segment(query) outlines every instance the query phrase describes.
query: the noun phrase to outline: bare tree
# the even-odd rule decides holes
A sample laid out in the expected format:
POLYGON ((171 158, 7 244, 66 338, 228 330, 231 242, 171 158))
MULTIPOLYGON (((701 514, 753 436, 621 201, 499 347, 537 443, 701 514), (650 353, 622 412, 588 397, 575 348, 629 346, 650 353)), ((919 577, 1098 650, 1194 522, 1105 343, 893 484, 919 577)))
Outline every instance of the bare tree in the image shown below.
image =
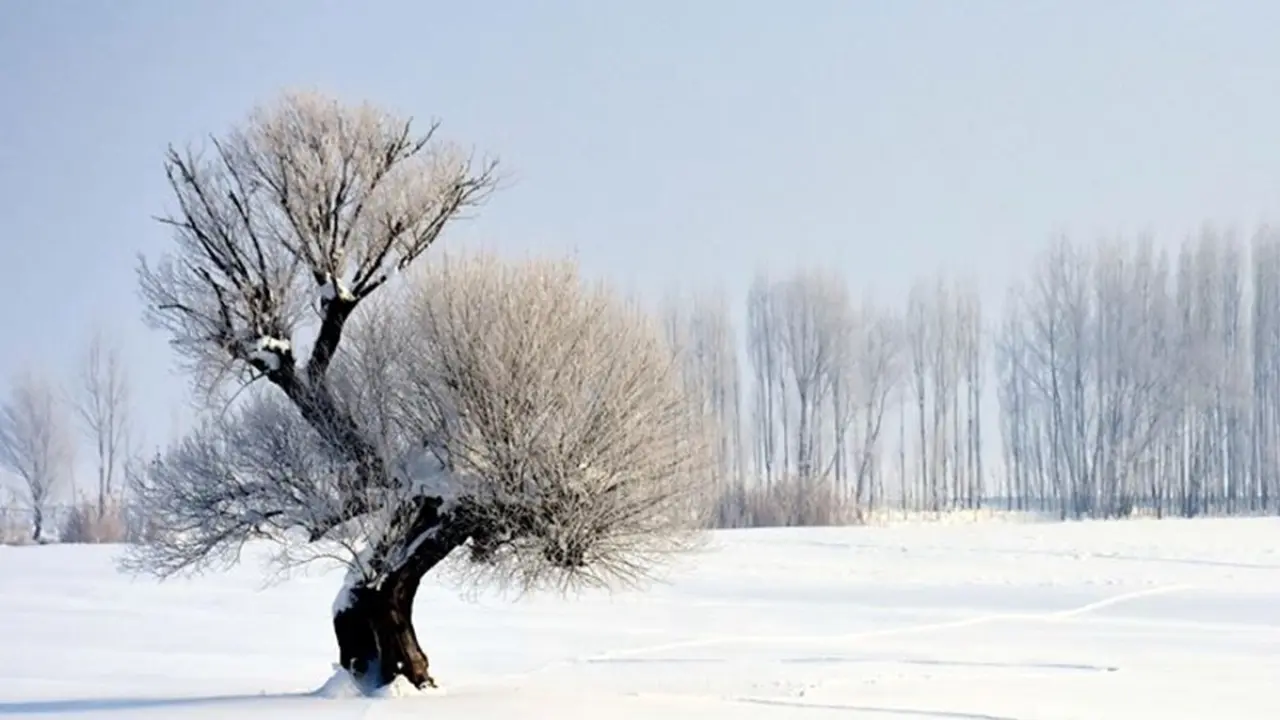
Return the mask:
POLYGON ((983 332, 981 310, 976 287, 937 276, 932 283, 917 283, 908 295, 905 331, 912 408, 902 410, 912 414, 917 457, 915 490, 903 487, 904 494, 913 494, 920 506, 932 511, 975 505, 984 489, 979 459, 981 439, 980 408, 984 367, 979 347, 983 332))
POLYGON ((783 370, 782 329, 773 281, 763 275, 757 275, 749 291, 747 314, 748 321, 747 344, 753 384, 752 433, 756 449, 754 463, 755 469, 767 488, 785 476, 787 471, 786 445, 788 408, 786 386, 783 370))
POLYGON ((105 513, 107 500, 115 490, 117 472, 127 452, 129 413, 129 386, 124 365, 121 361, 117 347, 106 344, 102 333, 95 333, 87 349, 79 380, 79 385, 74 395, 74 404, 84 429, 94 447, 98 466, 97 507, 99 518, 105 513))
MULTIPOLYGON (((936 342, 930 317, 932 313, 931 299, 923 285, 917 284, 912 289, 907 302, 906 326, 910 363, 910 378, 915 415, 914 432, 918 478, 918 490, 915 501, 932 510, 938 510, 941 502, 937 476, 932 470, 934 454, 930 452, 927 406, 933 397, 929 380, 931 376, 930 370, 935 360, 929 350, 936 342)), ((904 498, 909 494, 904 478, 904 498)))
POLYGON ((32 539, 39 542, 43 537, 47 509, 52 493, 69 479, 74 459, 74 444, 70 423, 52 385, 35 375, 25 373, 16 380, 10 392, 10 396, 0 407, 0 465, 19 477, 26 485, 28 502, 32 517, 32 539))
POLYGON ((698 415, 687 410, 670 353, 656 324, 559 266, 516 271, 493 263, 465 264, 393 281, 431 246, 449 223, 484 200, 496 185, 493 164, 475 167, 468 155, 434 140, 436 126, 417 136, 409 123, 367 106, 347 107, 323 97, 291 95, 214 144, 212 159, 170 151, 168 172, 179 210, 165 221, 174 229, 178 255, 140 269, 151 320, 168 331, 204 391, 264 379, 268 387, 243 394, 237 405, 177 444, 137 479, 137 494, 154 522, 151 541, 138 548, 129 565, 165 575, 232 559, 245 541, 263 536, 281 542, 286 563, 321 555, 341 558, 351 568, 333 616, 341 665, 369 688, 403 677, 418 687, 434 684, 413 627, 413 600, 422 577, 463 545, 471 561, 531 588, 636 577, 659 555, 684 546, 682 528, 700 526, 698 479, 705 475, 698 415), (304 363, 301 351, 311 309, 318 325, 304 363))
POLYGON ((690 296, 671 296, 666 299, 664 317, 667 337, 679 356, 686 392, 713 420, 719 431, 716 446, 720 508, 715 523, 719 528, 739 525, 743 515, 742 501, 743 457, 740 376, 735 335, 723 294, 700 293, 690 296))
MULTIPOLYGON (((857 320, 852 329, 852 345, 848 359, 841 363, 845 374, 844 384, 850 387, 847 416, 837 410, 836 416, 846 418, 854 440, 852 444, 853 496, 860 507, 872 508, 883 491, 877 489, 883 483, 878 471, 882 452, 880 443, 886 413, 894 406, 894 390, 899 388, 905 378, 905 345, 900 318, 866 302, 857 314, 857 320)), ((840 433, 842 440, 846 431, 842 429, 840 433)), ((840 442, 841 450, 846 443, 840 442)))
POLYGON ((785 495, 788 509, 772 508, 766 516, 755 516, 751 524, 809 524, 832 507, 832 485, 826 476, 830 466, 823 457, 828 439, 835 443, 834 421, 831 411, 833 363, 845 333, 849 309, 844 286, 830 274, 804 270, 779 281, 759 274, 750 291, 748 310, 748 344, 754 384, 753 428, 757 445, 756 464, 765 479, 764 492, 756 495, 777 506, 785 495))
MULTIPOLYGON (((1212 279, 1199 278, 1185 252, 1176 287, 1183 288, 1183 299, 1171 287, 1167 256, 1145 239, 1133 245, 1110 240, 1099 242, 1090 253, 1061 240, 1042 256, 1030 290, 1011 296, 999 347, 1001 419, 1009 491, 1021 508, 1033 500, 1042 508, 1080 517, 1122 517, 1144 504, 1163 514, 1173 486, 1186 486, 1188 462, 1197 477, 1217 475, 1217 433, 1185 432, 1195 420, 1186 412, 1193 398, 1224 398, 1216 391, 1205 393, 1223 373, 1224 358, 1205 354, 1219 349, 1205 337, 1224 336, 1218 325, 1230 326, 1241 313, 1219 299, 1231 275, 1202 253, 1201 265, 1212 279)), ((1239 413, 1239 428, 1247 425, 1239 413)))
POLYGON ((1271 510, 1280 494, 1280 235, 1275 228, 1265 228, 1255 234, 1252 243, 1252 308, 1250 313, 1252 356, 1252 414, 1251 423, 1252 445, 1250 462, 1256 500, 1255 509, 1271 510))
POLYGON ((747 309, 752 423, 755 471, 765 486, 752 504, 761 510, 751 517, 754 524, 809 524, 854 521, 883 495, 883 451, 881 440, 885 417, 902 396, 898 391, 904 378, 905 337, 901 317, 876 306, 869 297, 855 303, 842 280, 826 271, 809 269, 778 280, 758 274, 749 291, 747 309))

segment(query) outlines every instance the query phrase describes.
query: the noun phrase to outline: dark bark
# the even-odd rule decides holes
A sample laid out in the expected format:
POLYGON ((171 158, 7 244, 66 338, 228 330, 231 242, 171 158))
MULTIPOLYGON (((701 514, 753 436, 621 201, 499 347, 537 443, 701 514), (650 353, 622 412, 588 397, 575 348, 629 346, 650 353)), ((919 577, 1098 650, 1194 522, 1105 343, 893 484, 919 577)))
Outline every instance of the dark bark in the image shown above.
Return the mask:
POLYGON ((419 643, 413 625, 412 612, 418 581, 404 577, 392 579, 379 588, 367 587, 349 588, 350 600, 347 608, 335 614, 334 627, 339 649, 340 665, 368 689, 382 687, 391 683, 397 675, 402 675, 416 687, 435 687, 435 682, 429 672, 429 659, 419 643))
MULTIPOLYGON (((429 671, 429 659, 419 642, 413 624, 413 605, 422 577, 467 540, 470 528, 464 511, 455 511, 453 515, 439 513, 439 500, 432 498, 408 505, 403 510, 409 529, 402 538, 424 538, 415 545, 416 550, 394 569, 384 575, 381 583, 360 585, 345 589, 348 594, 346 607, 334 615, 334 629, 339 649, 339 663, 367 690, 385 687, 401 674, 417 688, 436 687, 429 671)), ((390 549, 382 548, 380 554, 385 558, 390 549)))
MULTIPOLYGON (((326 302, 324 318, 312 350, 306 371, 308 379, 313 383, 322 383, 339 344, 347 321, 357 306, 357 300, 349 300, 342 297, 334 297, 326 302)), ((331 278, 328 282, 337 282, 331 278)))
MULTIPOLYGON (((291 349, 277 352, 278 363, 272 366, 260 360, 253 361, 254 367, 287 396, 307 423, 339 454, 353 463, 358 477, 357 487, 363 490, 390 486, 391 479, 380 456, 349 412, 341 407, 322 374, 340 337, 341 329, 353 305, 347 304, 343 311, 330 311, 321 332, 329 335, 317 340, 329 349, 318 347, 312 353, 312 375, 299 374, 291 349)), ((364 494, 357 492, 347 493, 339 512, 321 519, 309 529, 311 541, 316 541, 347 520, 366 514, 371 510, 364 494)))

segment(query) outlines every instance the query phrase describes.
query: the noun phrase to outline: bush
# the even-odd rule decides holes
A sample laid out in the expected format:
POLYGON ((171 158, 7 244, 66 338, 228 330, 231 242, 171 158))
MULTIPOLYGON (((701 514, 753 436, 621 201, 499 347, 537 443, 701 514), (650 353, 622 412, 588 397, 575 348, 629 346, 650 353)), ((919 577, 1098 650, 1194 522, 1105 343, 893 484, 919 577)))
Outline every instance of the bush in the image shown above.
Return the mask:
POLYGON ((116 498, 110 496, 100 508, 96 501, 82 500, 76 503, 69 508, 59 529, 59 540, 65 543, 121 543, 130 539, 127 507, 116 498))
POLYGON ((9 506, 0 507, 0 545, 19 545, 31 543, 31 528, 28 513, 22 510, 9 506))
POLYGON ((717 516, 717 524, 721 527, 753 528, 789 526, 793 527, 854 525, 863 524, 864 518, 862 511, 851 497, 837 490, 831 480, 819 479, 802 481, 793 477, 767 486, 758 484, 731 488, 721 496, 717 516))

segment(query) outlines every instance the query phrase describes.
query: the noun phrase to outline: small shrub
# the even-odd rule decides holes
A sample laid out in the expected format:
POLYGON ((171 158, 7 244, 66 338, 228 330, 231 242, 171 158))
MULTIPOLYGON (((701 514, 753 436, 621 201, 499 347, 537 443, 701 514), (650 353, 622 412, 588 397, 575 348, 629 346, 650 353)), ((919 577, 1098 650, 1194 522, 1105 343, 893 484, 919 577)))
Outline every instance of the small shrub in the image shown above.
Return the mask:
POLYGON ((119 543, 127 541, 129 525, 125 506, 117 498, 108 498, 101 508, 96 501, 82 500, 78 502, 69 509, 60 528, 59 539, 65 543, 119 543))
POLYGON ((31 540, 31 528, 28 513, 23 510, 10 506, 0 507, 0 545, 17 545, 28 544, 31 540))
POLYGON ((816 479, 805 481, 789 478, 767 486, 760 484, 729 489, 721 497, 716 520, 719 527, 737 527, 744 528, 861 525, 864 521, 863 512, 849 495, 838 490, 830 480, 816 479))

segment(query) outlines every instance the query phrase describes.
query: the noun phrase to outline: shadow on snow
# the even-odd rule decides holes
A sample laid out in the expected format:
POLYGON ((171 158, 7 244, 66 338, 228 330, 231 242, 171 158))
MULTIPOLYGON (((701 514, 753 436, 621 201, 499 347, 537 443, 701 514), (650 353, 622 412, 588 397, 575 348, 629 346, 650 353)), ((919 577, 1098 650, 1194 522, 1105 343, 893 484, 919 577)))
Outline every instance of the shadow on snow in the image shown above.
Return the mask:
POLYGON ((0 702, 0 716, 12 715, 74 714, 81 713, 157 709, 224 705, 251 702, 276 702, 316 698, 315 693, 302 692, 290 694, 273 694, 205 696, 201 697, 148 697, 18 701, 0 702))

